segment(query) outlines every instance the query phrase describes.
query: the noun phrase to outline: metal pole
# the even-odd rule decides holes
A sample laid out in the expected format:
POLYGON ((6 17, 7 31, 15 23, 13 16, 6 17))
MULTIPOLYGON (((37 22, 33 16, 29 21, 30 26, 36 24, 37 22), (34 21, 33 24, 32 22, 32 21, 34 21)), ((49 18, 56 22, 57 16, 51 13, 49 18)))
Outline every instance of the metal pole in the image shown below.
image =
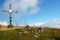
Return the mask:
POLYGON ((10 28, 12 25, 12 14, 10 12, 10 28))

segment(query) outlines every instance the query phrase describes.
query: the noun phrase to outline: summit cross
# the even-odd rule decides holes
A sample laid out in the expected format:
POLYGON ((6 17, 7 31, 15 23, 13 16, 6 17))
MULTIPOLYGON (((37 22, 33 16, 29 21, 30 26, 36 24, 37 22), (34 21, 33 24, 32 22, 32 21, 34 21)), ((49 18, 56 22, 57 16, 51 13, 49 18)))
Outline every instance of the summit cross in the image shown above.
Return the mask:
POLYGON ((9 14, 9 20, 10 18, 9 23, 10 21, 9 28, 13 27, 12 26, 12 13, 17 13, 19 11, 12 10, 12 6, 13 5, 9 4, 9 10, 1 10, 4 12, 8 12, 9 14))

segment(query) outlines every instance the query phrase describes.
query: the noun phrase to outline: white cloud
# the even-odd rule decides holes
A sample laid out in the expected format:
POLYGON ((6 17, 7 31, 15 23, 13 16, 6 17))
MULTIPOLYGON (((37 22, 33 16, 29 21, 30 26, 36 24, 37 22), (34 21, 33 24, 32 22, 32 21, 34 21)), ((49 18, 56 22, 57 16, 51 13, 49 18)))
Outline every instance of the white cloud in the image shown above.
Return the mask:
POLYGON ((39 27, 41 25, 46 24, 44 23, 36 23, 32 24, 28 24, 31 26, 34 26, 39 27))
POLYGON ((30 14, 34 14, 38 12, 40 8, 38 7, 34 7, 36 8, 31 8, 33 9, 29 11, 30 14))
POLYGON ((33 25, 38 25, 39 26, 45 24, 43 23, 36 23, 33 25))
POLYGON ((45 26, 53 28, 60 28, 60 23, 59 19, 55 18, 50 21, 44 24, 43 26, 45 26))
POLYGON ((21 12, 19 13, 20 15, 34 14, 34 13, 37 13, 39 11, 40 7, 38 6, 39 1, 41 1, 42 2, 42 0, 7 0, 7 1, 5 1, 5 6, 4 7, 7 9, 8 9, 9 6, 8 5, 11 3, 12 4, 12 7, 13 9, 18 10, 21 12), (29 7, 31 10, 29 10, 29 7), (22 14, 21 14, 22 11, 22 14), (28 10, 29 10, 29 11, 28 10))
POLYGON ((8 23, 6 22, 0 22, 0 25, 8 25, 8 23))

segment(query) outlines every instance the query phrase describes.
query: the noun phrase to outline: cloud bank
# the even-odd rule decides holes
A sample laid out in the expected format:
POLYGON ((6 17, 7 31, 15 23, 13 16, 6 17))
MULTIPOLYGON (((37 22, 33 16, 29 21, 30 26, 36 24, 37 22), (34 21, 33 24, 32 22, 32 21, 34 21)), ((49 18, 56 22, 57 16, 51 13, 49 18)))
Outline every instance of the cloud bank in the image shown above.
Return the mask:
POLYGON ((44 24, 46 23, 36 23, 34 24, 29 24, 30 26, 34 26, 39 27, 44 24))
POLYGON ((44 27, 55 28, 60 28, 60 23, 59 19, 55 18, 54 18, 48 22, 44 23, 40 23, 30 24, 30 26, 32 26, 41 27, 39 26, 44 27))
POLYGON ((15 10, 18 10, 19 12, 20 17, 22 15, 29 15, 27 14, 31 15, 29 14, 34 14, 38 12, 40 9, 39 5, 38 7, 39 2, 42 3, 42 0, 6 0, 4 4, 5 9, 8 9, 8 5, 11 4, 12 4, 12 8, 15 10))
POLYGON ((44 26, 52 28, 60 28, 60 23, 59 19, 56 18, 52 19, 52 20, 48 22, 41 26, 44 26))
POLYGON ((0 22, 0 25, 8 25, 8 23, 6 22, 0 22))

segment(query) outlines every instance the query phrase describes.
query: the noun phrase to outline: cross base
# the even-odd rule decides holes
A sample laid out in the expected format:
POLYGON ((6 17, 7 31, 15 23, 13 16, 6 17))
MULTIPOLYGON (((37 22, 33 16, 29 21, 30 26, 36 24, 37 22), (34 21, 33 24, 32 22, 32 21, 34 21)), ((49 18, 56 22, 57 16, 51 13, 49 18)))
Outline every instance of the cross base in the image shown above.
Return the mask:
POLYGON ((13 28, 13 25, 8 25, 7 29, 8 28, 13 28))

